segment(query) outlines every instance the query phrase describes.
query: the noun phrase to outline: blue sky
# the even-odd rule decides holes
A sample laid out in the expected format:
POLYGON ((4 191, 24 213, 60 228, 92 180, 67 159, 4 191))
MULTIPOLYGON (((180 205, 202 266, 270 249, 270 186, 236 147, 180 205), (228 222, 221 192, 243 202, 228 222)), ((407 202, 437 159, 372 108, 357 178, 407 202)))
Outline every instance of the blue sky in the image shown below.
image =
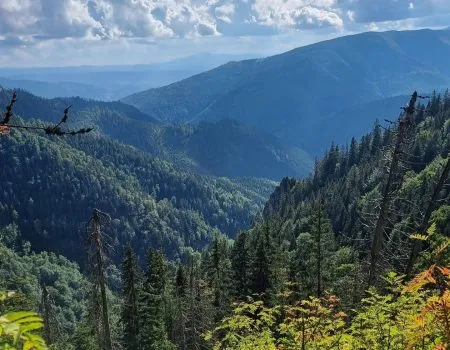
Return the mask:
POLYGON ((343 35, 371 30, 398 30, 445 27, 450 25, 450 0, 0 0, 0 66, 59 66, 152 63, 204 52, 235 54, 269 55, 307 44, 343 35))

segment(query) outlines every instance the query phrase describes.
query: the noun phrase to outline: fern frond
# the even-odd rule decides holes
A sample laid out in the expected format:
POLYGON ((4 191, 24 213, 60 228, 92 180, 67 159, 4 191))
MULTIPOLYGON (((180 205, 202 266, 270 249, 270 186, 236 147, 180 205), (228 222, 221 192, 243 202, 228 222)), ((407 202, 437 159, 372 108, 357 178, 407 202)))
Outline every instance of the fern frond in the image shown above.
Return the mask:
POLYGON ((412 239, 418 240, 425 241, 427 240, 429 236, 416 233, 417 234, 413 234, 409 236, 412 239))

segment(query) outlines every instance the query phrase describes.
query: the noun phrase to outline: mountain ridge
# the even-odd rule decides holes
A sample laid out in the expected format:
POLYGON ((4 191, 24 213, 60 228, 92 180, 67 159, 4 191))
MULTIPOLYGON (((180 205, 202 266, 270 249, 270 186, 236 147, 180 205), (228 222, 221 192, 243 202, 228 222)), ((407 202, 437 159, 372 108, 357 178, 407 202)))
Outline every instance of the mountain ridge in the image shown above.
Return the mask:
MULTIPOLYGON (((260 59, 231 62, 214 69, 157 89, 150 89, 127 97, 122 100, 163 121, 180 121, 189 122, 203 120, 235 119, 273 134, 304 149, 314 155, 320 154, 331 141, 341 144, 343 140, 337 134, 333 140, 327 139, 322 144, 316 141, 323 137, 316 118, 328 118, 331 114, 359 103, 367 103, 399 95, 408 95, 415 89, 428 91, 445 89, 450 83, 450 70, 444 58, 450 55, 450 31, 417 30, 410 31, 369 32, 330 40, 294 49, 285 53, 260 59)), ((371 125, 374 120, 369 120, 367 126, 371 125)))

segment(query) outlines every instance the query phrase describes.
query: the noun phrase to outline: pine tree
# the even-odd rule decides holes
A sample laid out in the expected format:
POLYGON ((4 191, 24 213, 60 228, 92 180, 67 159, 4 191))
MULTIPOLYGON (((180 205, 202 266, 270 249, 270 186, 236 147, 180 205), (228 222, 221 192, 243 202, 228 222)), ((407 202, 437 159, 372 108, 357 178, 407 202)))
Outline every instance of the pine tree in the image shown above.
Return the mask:
POLYGON ((329 287, 330 277, 332 273, 332 256, 335 249, 335 242, 331 224, 326 214, 323 204, 318 200, 313 206, 313 211, 308 224, 308 232, 301 233, 298 237, 291 267, 294 271, 295 281, 300 284, 301 292, 304 297, 314 294, 320 298, 328 285, 329 287))
POLYGON ((350 168, 355 164, 357 163, 358 159, 358 151, 357 147, 358 147, 356 139, 353 137, 352 137, 350 145, 348 161, 348 168, 350 168))
POLYGON ((374 155, 379 151, 382 145, 382 134, 381 127, 378 120, 375 123, 372 134, 373 134, 371 148, 371 154, 374 155))
POLYGON ((228 244, 225 238, 216 236, 210 247, 204 256, 206 260, 206 274, 208 282, 213 294, 213 304, 215 311, 214 320, 218 321, 224 317, 229 310, 231 298, 230 292, 231 288, 231 284, 230 280, 231 274, 231 263, 228 256, 228 244))
POLYGON ((244 231, 237 235, 231 254, 232 272, 234 287, 234 296, 239 300, 244 300, 245 297, 249 295, 250 262, 248 236, 248 232, 244 231))
POLYGON ((173 333, 171 337, 172 340, 177 343, 179 350, 187 350, 186 328, 187 308, 186 294, 187 296, 187 281, 185 269, 183 265, 180 262, 177 267, 174 286, 174 303, 173 328, 173 333))
POLYGON ((188 269, 188 273, 186 295, 187 312, 185 325, 186 335, 186 349, 208 349, 203 338, 203 334, 210 329, 213 323, 214 310, 213 305, 213 297, 212 292, 207 283, 202 277, 200 264, 192 257, 188 269))
POLYGON ((272 250, 272 239, 270 233, 268 224, 264 223, 261 228, 255 232, 257 236, 256 245, 251 264, 251 268, 252 272, 250 288, 251 293, 258 294, 264 294, 267 299, 272 286, 271 275, 272 270, 271 266, 272 250))
POLYGON ((144 283, 140 294, 139 313, 139 339, 140 349, 145 350, 166 350, 173 349, 176 347, 169 341, 165 321, 165 310, 164 299, 166 284, 166 263, 162 252, 150 249, 148 255, 148 265, 144 283))
POLYGON ((138 268, 135 255, 130 245, 127 246, 125 253, 125 257, 122 266, 123 294, 122 323, 123 321, 123 341, 124 349, 131 350, 136 350, 140 349, 139 344, 139 323, 138 312, 139 290, 139 277, 138 268))

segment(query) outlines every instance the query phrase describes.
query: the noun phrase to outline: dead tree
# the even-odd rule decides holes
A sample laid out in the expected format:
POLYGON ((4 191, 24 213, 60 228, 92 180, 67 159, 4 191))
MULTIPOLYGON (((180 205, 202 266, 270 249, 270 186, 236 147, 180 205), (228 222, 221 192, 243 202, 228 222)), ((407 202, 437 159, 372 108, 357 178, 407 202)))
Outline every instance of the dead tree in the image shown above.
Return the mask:
POLYGON ((68 119, 71 106, 66 107, 64 110, 63 115, 57 124, 53 125, 42 126, 34 125, 30 125, 12 124, 11 121, 14 115, 13 109, 17 101, 17 95, 16 91, 14 91, 9 104, 6 106, 6 110, 3 114, 3 118, 0 122, 0 135, 8 133, 11 129, 36 130, 40 130, 44 131, 48 135, 54 135, 59 136, 83 134, 91 132, 94 128, 81 128, 77 130, 65 130, 62 128, 62 124, 66 123, 68 119))
MULTIPOLYGON (((429 201, 421 222, 417 230, 417 234, 424 235, 429 225, 429 221, 432 214, 440 197, 441 192, 449 176, 450 172, 450 154, 448 154, 446 163, 439 177, 439 179, 435 187, 432 195, 429 201)), ((422 248, 422 242, 419 240, 414 240, 414 241, 409 257, 405 272, 408 277, 412 276, 411 275, 414 264, 416 262, 418 255, 422 248)))
POLYGON ((44 338, 48 344, 52 344, 56 340, 60 333, 59 324, 57 319, 55 303, 49 292, 45 283, 41 282, 40 284, 41 294, 40 310, 44 318, 44 323, 43 332, 44 338))
POLYGON ((89 263, 92 275, 92 279, 94 295, 94 312, 101 323, 101 334, 98 335, 104 350, 112 350, 112 344, 108 310, 108 305, 106 291, 107 290, 105 273, 108 247, 107 236, 102 233, 102 227, 104 223, 110 221, 109 215, 98 210, 99 209, 94 209, 91 217, 88 223, 87 227, 88 245, 89 243, 88 253, 89 263), (97 300, 98 290, 100 293, 99 299, 101 305, 95 305, 95 301, 97 300))
POLYGON ((376 279, 376 274, 380 256, 383 248, 385 231, 385 227, 388 221, 389 209, 393 199, 394 194, 399 187, 397 179, 402 175, 399 172, 400 164, 404 157, 408 137, 413 126, 413 119, 417 101, 419 97, 415 90, 408 105, 403 108, 404 112, 400 117, 398 121, 398 127, 396 136, 396 140, 388 170, 388 175, 382 190, 380 208, 377 218, 373 235, 370 253, 370 259, 368 285, 372 286, 376 279))

